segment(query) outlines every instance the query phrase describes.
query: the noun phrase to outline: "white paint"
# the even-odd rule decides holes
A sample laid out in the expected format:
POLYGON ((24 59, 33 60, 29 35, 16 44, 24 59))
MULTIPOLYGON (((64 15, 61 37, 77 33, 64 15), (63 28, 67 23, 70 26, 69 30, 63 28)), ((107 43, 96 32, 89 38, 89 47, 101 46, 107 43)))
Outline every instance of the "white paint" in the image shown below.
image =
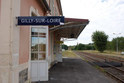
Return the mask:
POLYGON ((12 14, 11 19, 11 33, 12 37, 11 38, 12 42, 11 40, 12 46, 11 48, 12 52, 12 56, 11 54, 12 58, 12 63, 11 76, 10 81, 11 79, 11 83, 15 83, 19 82, 19 72, 23 70, 25 68, 27 68, 27 66, 26 66, 19 68, 21 65, 19 65, 19 49, 20 41, 19 43, 20 39, 20 26, 16 26, 17 22, 16 17, 20 16, 20 7, 21 3, 20 5, 20 0, 11 0, 11 3, 12 9, 9 9, 13 11, 12 12, 11 16, 12 14))
POLYGON ((54 42, 53 38, 54 40, 53 33, 54 32, 50 32, 50 63, 52 63, 55 59, 53 51, 53 42, 54 44, 53 40, 54 42))
POLYGON ((61 53, 57 53, 56 59, 58 62, 62 62, 62 54, 61 53))
POLYGON ((38 61, 36 62, 35 60, 35 62, 31 62, 31 81, 48 81, 48 71, 45 70, 48 70, 48 63, 45 61, 40 61, 42 62, 38 61))
POLYGON ((9 0, 5 1, 7 0, 1 0, 1 18, 0 31, 1 31, 0 34, 0 40, 1 38, 0 43, 0 48, 1 46, 0 51, 0 55, 5 55, 3 54, 9 55, 10 53, 10 46, 9 48, 10 42, 10 16, 11 18, 10 13, 10 0, 8 1, 9 0))
MULTIPOLYGON (((30 26, 30 29, 29 38, 30 36, 29 41, 29 59, 28 64, 29 62, 28 72, 32 72, 31 71, 31 27, 33 26, 30 26)), ((38 12, 38 10, 37 12, 33 6, 32 7, 31 5, 29 14, 31 17, 33 12, 35 15, 40 16, 38 12)), ((29 75, 28 75, 31 80, 31 77, 29 76, 31 76, 30 73, 28 73, 29 75)))
POLYGON ((34 81, 48 81, 48 26, 41 26, 35 27, 37 26, 34 27, 33 25, 33 28, 45 29, 43 30, 45 34, 46 32, 46 42, 47 40, 46 45, 46 59, 44 60, 32 60, 31 63, 31 79, 32 83, 34 81))
POLYGON ((11 38, 10 40, 11 36, 11 29, 10 24, 11 26, 10 22, 11 18, 11 10, 10 12, 11 4, 11 0, 1 0, 1 5, 0 9, 1 7, 1 10, 0 23, 1 21, 0 26, 0 40, 1 38, 0 43, 0 83, 11 83, 10 76, 11 78, 10 71, 10 67, 11 61, 10 57, 12 56, 11 53, 11 48, 10 43, 11 45, 11 38))
POLYGON ((30 7, 30 11, 29 15, 32 16, 32 12, 33 13, 38 16, 40 16, 39 11, 38 13, 38 9, 36 9, 32 6, 30 7))
POLYGON ((20 65, 19 64, 19 54, 17 53, 12 55, 13 60, 12 61, 13 67, 20 65))
MULTIPOLYGON (((47 81, 48 79, 48 60, 49 62, 48 55, 48 26, 33 26, 34 27, 39 28, 46 29, 47 33, 46 31, 46 40, 47 38, 46 47, 46 60, 38 61, 31 61, 31 30, 32 26, 31 26, 30 27, 30 34, 29 32, 30 36, 30 40, 28 41, 30 41, 29 46, 29 55, 30 53, 29 58, 29 71, 31 72, 30 77, 31 75, 31 81, 40 81, 38 80, 43 81, 47 81)), ((30 15, 31 17, 33 12, 36 16, 40 16, 40 14, 39 14, 37 9, 36 9, 32 6, 31 5, 30 11, 30 15)))

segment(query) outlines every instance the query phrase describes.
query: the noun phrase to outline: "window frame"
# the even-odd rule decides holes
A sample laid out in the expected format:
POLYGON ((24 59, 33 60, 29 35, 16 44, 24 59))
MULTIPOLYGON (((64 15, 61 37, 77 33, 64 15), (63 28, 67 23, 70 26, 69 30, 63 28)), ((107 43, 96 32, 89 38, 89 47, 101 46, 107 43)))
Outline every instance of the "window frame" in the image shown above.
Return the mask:
MULTIPOLYGON (((47 49, 48 51, 47 46, 47 29, 46 28, 38 27, 31 27, 31 61, 33 61, 46 60, 47 58, 47 49), (32 35, 32 28, 37 29, 45 29, 45 30, 44 34, 45 32, 45 37, 40 37, 42 36, 38 34, 40 33, 39 31, 37 36, 38 38, 38 50, 36 51, 32 51, 32 37, 35 35, 32 35), (40 51, 40 47, 39 40, 41 38, 45 38, 45 51, 40 51), (38 58, 36 60, 32 59, 32 53, 37 53, 38 58), (46 55, 43 56, 46 56, 42 59, 40 59, 40 55, 38 54, 42 54, 41 53, 46 55)), ((44 36, 44 35, 43 34, 43 36, 44 36)))

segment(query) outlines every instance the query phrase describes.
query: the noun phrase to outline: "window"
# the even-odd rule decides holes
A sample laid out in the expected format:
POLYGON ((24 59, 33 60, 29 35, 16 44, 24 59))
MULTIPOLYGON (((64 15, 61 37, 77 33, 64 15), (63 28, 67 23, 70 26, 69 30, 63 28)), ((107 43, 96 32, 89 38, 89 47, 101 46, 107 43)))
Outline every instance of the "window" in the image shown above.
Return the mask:
POLYGON ((31 41, 32 39, 31 46, 31 60, 45 60, 46 58, 46 29, 44 28, 32 28, 31 31, 31 41))

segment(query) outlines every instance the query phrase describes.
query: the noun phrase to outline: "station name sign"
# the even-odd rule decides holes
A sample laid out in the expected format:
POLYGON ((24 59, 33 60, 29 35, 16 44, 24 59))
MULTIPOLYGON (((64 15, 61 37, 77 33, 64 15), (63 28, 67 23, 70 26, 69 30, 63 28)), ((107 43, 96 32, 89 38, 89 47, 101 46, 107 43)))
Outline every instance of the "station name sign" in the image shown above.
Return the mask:
POLYGON ((17 17, 17 25, 21 26, 22 25, 63 25, 64 23, 64 16, 31 16, 33 17, 29 16, 19 16, 21 17, 17 17))

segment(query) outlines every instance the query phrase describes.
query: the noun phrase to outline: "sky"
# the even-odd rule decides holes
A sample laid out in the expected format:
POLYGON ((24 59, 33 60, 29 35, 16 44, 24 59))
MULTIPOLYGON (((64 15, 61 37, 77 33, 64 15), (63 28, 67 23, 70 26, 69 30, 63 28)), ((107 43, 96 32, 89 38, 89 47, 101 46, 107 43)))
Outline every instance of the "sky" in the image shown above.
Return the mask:
POLYGON ((114 38, 118 36, 119 37, 123 36, 124 38, 124 0, 61 0, 62 7, 63 13, 64 16, 67 17, 72 18, 89 19, 90 22, 85 28, 80 35, 77 40, 70 41, 66 41, 63 43, 69 46, 70 45, 76 45, 77 43, 81 43, 85 44, 92 43, 92 41, 91 37, 93 32, 98 31, 103 31, 109 36, 108 40, 110 41, 114 38), (115 34, 115 35, 113 34, 114 32, 115 34))

